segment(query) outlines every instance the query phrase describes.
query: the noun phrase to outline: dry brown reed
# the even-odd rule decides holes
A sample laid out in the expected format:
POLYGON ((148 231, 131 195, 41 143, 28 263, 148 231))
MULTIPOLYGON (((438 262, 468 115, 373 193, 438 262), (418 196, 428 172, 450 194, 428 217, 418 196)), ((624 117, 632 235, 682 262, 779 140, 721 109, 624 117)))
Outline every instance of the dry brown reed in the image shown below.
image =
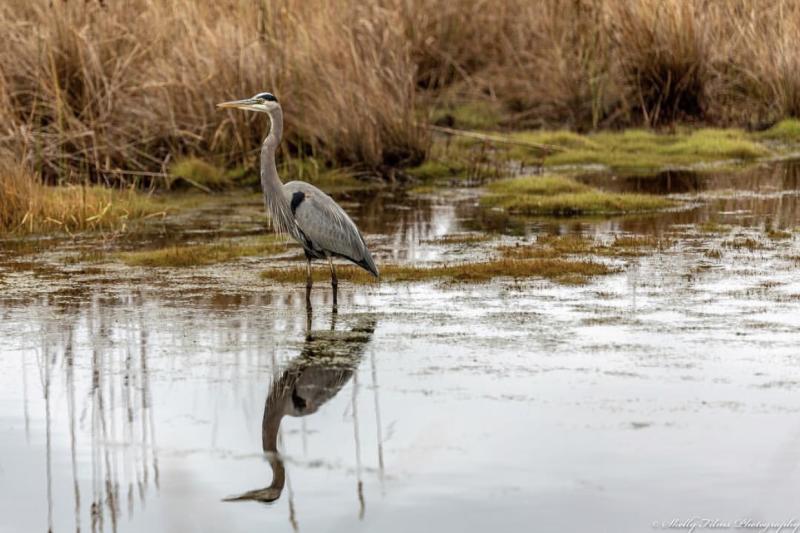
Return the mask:
POLYGON ((87 1, 7 0, 0 5, 0 27, 5 43, 0 49, 0 146, 49 183, 156 180, 177 156, 199 155, 217 164, 252 163, 266 126, 264 116, 215 109, 214 103, 271 89, 282 100, 287 116, 286 149, 290 154, 387 173, 393 167, 419 163, 428 149, 429 137, 422 125, 430 108, 465 101, 502 109, 500 126, 513 128, 560 125, 580 130, 641 124, 660 125, 682 119, 757 127, 800 112, 800 4, 783 0, 493 0, 370 0, 365 2, 321 0, 127 0, 87 1))
POLYGON ((227 161, 245 158, 259 143, 267 126, 264 117, 216 110, 215 103, 269 89, 282 99, 287 117, 287 147, 297 152, 318 154, 322 159, 374 168, 420 162, 426 148, 426 132, 414 121, 414 65, 395 12, 373 4, 327 2, 322 0, 278 2, 225 1, 215 2, 133 0, 129 2, 59 2, 11 0, 0 5, 0 24, 6 45, 0 49, 0 114, 2 143, 24 157, 28 165, 50 181, 73 181, 86 177, 109 180, 153 171, 163 171, 176 154, 200 153, 227 161))

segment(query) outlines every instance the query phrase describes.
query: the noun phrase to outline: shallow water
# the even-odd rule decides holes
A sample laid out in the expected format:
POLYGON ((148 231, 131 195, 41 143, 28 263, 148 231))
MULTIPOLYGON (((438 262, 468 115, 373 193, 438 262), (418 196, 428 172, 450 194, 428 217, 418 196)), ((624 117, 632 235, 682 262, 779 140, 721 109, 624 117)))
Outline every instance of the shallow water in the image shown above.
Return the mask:
MULTIPOLYGON (((342 287, 334 313, 329 286, 315 286, 309 313, 303 288, 271 285, 257 276, 267 260, 250 257, 227 265, 168 272, 64 260, 99 244, 96 237, 60 242, 35 255, 6 247, 0 265, 0 531, 430 531, 651 531, 653 522, 692 518, 785 520, 795 517, 800 478, 800 289, 798 237, 770 241, 762 226, 791 229, 800 225, 797 178, 784 179, 788 166, 768 167, 754 183, 738 175, 701 177, 697 186, 665 190, 693 201, 691 208, 651 216, 584 220, 515 220, 476 209, 477 191, 463 190, 427 198, 394 193, 340 198, 367 234, 381 261, 468 259, 488 254, 500 242, 513 242, 543 231, 580 232, 607 239, 624 232, 654 233, 674 240, 673 247, 645 257, 611 260, 621 271, 574 288, 539 280, 498 280, 484 285, 450 285, 437 282, 342 287), (469 230, 496 232, 486 243, 441 244, 437 237, 469 230), (709 221, 734 225, 725 233, 703 233, 695 225, 709 221), (735 248, 728 243, 749 237, 762 244, 759 249, 735 248)), ((206 209, 174 226, 155 227, 138 237, 154 244, 252 234, 262 230, 258 199, 250 197, 206 209)), ((290 249, 276 262, 296 262, 296 250, 290 249)), ((102 246, 125 249, 133 244, 122 239, 102 246)))

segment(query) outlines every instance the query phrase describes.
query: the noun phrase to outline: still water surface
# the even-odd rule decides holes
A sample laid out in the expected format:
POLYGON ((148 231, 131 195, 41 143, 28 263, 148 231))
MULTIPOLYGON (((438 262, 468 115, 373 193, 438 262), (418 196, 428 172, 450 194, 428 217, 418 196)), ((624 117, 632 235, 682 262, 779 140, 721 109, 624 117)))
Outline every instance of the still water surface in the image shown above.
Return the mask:
MULTIPOLYGON (((501 280, 483 285, 449 285, 436 282, 342 287, 335 313, 328 286, 317 285, 308 308, 303 287, 273 286, 257 277, 267 260, 253 257, 230 265, 172 272, 74 264, 62 258, 96 242, 67 241, 34 260, 7 247, 0 264, 0 531, 486 531, 651 531, 653 521, 692 518, 785 520, 797 516, 796 495, 800 489, 800 244, 797 237, 769 243, 762 226, 789 229, 799 226, 797 170, 783 164, 750 176, 688 178, 659 192, 693 198, 693 208, 648 217, 563 221, 520 221, 477 210, 474 190, 421 199, 397 195, 344 198, 384 261, 431 261, 487 255, 498 242, 513 242, 543 232, 579 232, 607 239, 627 231, 675 238, 676 245, 652 256, 615 261, 621 272, 575 288, 540 280, 501 280), (441 244, 436 237, 468 230, 493 232, 489 243, 441 244), (702 234, 694 225, 710 221, 735 225, 730 234, 702 234), (725 240, 750 237, 766 244, 758 250, 725 247, 725 240)), ((243 212, 258 213, 259 201, 248 199, 197 215, 203 222, 158 228, 147 238, 201 240, 208 234, 250 234, 260 230, 243 212)), ((279 261, 296 262, 292 249, 279 261)))

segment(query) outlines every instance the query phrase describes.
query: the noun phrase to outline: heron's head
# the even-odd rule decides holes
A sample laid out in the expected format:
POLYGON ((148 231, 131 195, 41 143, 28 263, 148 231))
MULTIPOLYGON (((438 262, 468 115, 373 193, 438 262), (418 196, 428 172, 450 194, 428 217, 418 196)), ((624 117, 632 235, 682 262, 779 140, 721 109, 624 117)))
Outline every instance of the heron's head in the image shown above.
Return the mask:
POLYGON ((217 104, 218 107, 225 108, 233 108, 268 113, 275 109, 280 108, 276 97, 272 94, 268 92, 261 92, 252 97, 240 100, 225 102, 217 104))

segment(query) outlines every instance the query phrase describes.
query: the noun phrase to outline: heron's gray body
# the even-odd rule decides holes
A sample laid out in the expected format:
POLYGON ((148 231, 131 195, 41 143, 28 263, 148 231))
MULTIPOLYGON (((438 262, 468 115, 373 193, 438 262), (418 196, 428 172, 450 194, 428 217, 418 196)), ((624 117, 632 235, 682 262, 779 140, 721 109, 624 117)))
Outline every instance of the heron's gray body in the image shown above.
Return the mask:
POLYGON ((284 196, 289 205, 297 231, 289 231, 290 235, 302 245, 307 257, 314 259, 325 259, 330 256, 338 256, 349 260, 377 276, 378 270, 363 238, 357 227, 347 214, 333 199, 318 188, 306 182, 294 181, 282 185, 284 196))

